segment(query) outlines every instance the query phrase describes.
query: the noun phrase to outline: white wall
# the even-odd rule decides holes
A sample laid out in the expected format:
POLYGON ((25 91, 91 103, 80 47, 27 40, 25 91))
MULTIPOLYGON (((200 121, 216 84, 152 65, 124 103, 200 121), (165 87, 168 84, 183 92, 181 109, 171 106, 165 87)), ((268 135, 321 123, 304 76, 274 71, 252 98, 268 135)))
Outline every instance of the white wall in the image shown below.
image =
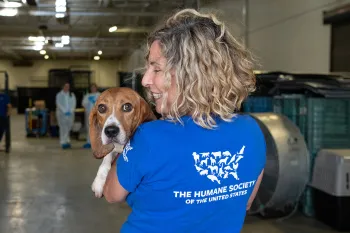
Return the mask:
POLYGON ((200 11, 206 13, 214 13, 219 19, 219 20, 223 21, 233 35, 233 36, 242 41, 244 40, 245 18, 243 14, 244 0, 219 0, 206 3, 204 1, 200 2, 200 11))
MULTIPOLYGON (((343 4, 350 2, 350 0, 248 0, 247 10, 248 14, 247 27, 245 24, 245 18, 243 12, 245 0, 218 0, 214 1, 200 0, 200 11, 205 12, 212 12, 218 15, 227 25, 234 36, 238 39, 242 41, 246 39, 248 47, 258 59, 257 69, 264 70, 279 70, 289 72, 312 72, 327 73, 330 69, 330 53, 331 33, 329 25, 323 25, 323 11, 328 10, 343 4)), ((123 70, 130 71, 141 66, 143 61, 143 52, 138 50, 123 59, 123 70)))
POLYGON ((350 1, 345 0, 264 0, 249 0, 249 8, 248 46, 258 57, 263 70, 280 70, 294 72, 318 72, 325 73, 330 71, 330 51, 331 33, 329 25, 323 25, 323 11, 350 1))
MULTIPOLYGON (((85 66, 93 72, 92 78, 91 82, 96 82, 100 86, 114 86, 119 85, 119 80, 117 80, 117 73, 120 69, 120 62, 112 60, 110 61, 62 61, 47 60, 41 61, 35 61, 33 66, 29 67, 14 67, 11 61, 4 60, 0 60, 0 70, 6 70, 9 75, 9 83, 10 89, 16 89, 17 86, 36 87, 47 87, 48 74, 50 69, 59 69, 68 68, 72 66, 85 66)), ((0 88, 3 88, 2 84, 0 82, 0 88)))
MULTIPOLYGON (((243 40, 244 33, 242 30, 242 25, 244 24, 242 16, 242 8, 244 0, 220 0, 222 1, 217 1, 213 3, 207 4, 201 4, 201 11, 206 12, 212 12, 218 15, 222 19, 226 22, 228 28, 233 31, 234 35, 243 40), (231 3, 234 2, 234 4, 231 3)), ((121 68, 123 71, 132 72, 144 67, 145 63, 144 56, 145 56, 146 44, 140 48, 125 56, 121 62, 121 68)))

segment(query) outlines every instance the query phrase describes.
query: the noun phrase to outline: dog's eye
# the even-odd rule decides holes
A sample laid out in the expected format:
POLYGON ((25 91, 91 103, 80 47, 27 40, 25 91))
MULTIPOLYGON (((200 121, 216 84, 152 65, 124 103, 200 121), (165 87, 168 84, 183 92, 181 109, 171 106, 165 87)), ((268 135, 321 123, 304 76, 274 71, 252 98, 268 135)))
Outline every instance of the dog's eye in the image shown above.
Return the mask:
POLYGON ((130 112, 133 108, 133 106, 129 103, 125 103, 127 104, 123 104, 122 107, 122 111, 125 112, 130 112))
POLYGON ((107 109, 106 105, 102 104, 99 104, 98 107, 98 111, 101 113, 105 113, 107 109))

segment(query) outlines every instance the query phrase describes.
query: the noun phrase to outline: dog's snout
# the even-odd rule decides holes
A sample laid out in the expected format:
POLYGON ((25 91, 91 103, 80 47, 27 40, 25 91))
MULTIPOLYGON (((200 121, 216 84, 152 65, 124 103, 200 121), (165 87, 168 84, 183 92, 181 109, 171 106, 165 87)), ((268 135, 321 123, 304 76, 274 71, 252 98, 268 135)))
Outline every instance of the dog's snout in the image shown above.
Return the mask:
POLYGON ((116 126, 107 126, 104 131, 106 136, 109 138, 112 138, 117 136, 119 132, 119 128, 116 126))

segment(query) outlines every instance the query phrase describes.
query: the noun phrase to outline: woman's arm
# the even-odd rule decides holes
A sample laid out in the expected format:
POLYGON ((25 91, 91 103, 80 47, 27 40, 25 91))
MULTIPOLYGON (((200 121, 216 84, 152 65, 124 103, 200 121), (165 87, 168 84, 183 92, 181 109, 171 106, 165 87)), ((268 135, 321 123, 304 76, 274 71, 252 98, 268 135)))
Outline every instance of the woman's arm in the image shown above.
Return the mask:
POLYGON ((120 184, 117 176, 116 167, 116 160, 118 159, 115 159, 107 176, 107 177, 103 192, 104 195, 106 200, 110 203, 121 202, 125 201, 126 197, 130 193, 124 189, 120 184))
POLYGON ((248 201, 246 209, 248 211, 250 208, 255 198, 257 193, 260 186, 263 175, 264 170, 263 169, 259 176, 254 188, 252 193, 248 201))

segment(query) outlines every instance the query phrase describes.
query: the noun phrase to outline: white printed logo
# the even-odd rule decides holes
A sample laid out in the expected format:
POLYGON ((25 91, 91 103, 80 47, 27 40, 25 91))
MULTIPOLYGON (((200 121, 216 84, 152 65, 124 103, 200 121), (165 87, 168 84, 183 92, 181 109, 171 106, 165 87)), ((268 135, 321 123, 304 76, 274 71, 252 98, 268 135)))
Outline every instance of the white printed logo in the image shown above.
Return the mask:
POLYGON ((128 162, 128 158, 127 155, 128 151, 132 150, 134 148, 130 146, 130 140, 126 145, 123 151, 123 158, 125 162, 128 162))
POLYGON ((200 175, 205 176, 213 182, 220 184, 222 179, 227 179, 230 175, 239 181, 237 170, 239 165, 239 162, 243 157, 245 146, 243 146, 240 151, 232 155, 230 151, 204 152, 200 153, 194 152, 192 153, 195 163, 195 168, 200 175))

